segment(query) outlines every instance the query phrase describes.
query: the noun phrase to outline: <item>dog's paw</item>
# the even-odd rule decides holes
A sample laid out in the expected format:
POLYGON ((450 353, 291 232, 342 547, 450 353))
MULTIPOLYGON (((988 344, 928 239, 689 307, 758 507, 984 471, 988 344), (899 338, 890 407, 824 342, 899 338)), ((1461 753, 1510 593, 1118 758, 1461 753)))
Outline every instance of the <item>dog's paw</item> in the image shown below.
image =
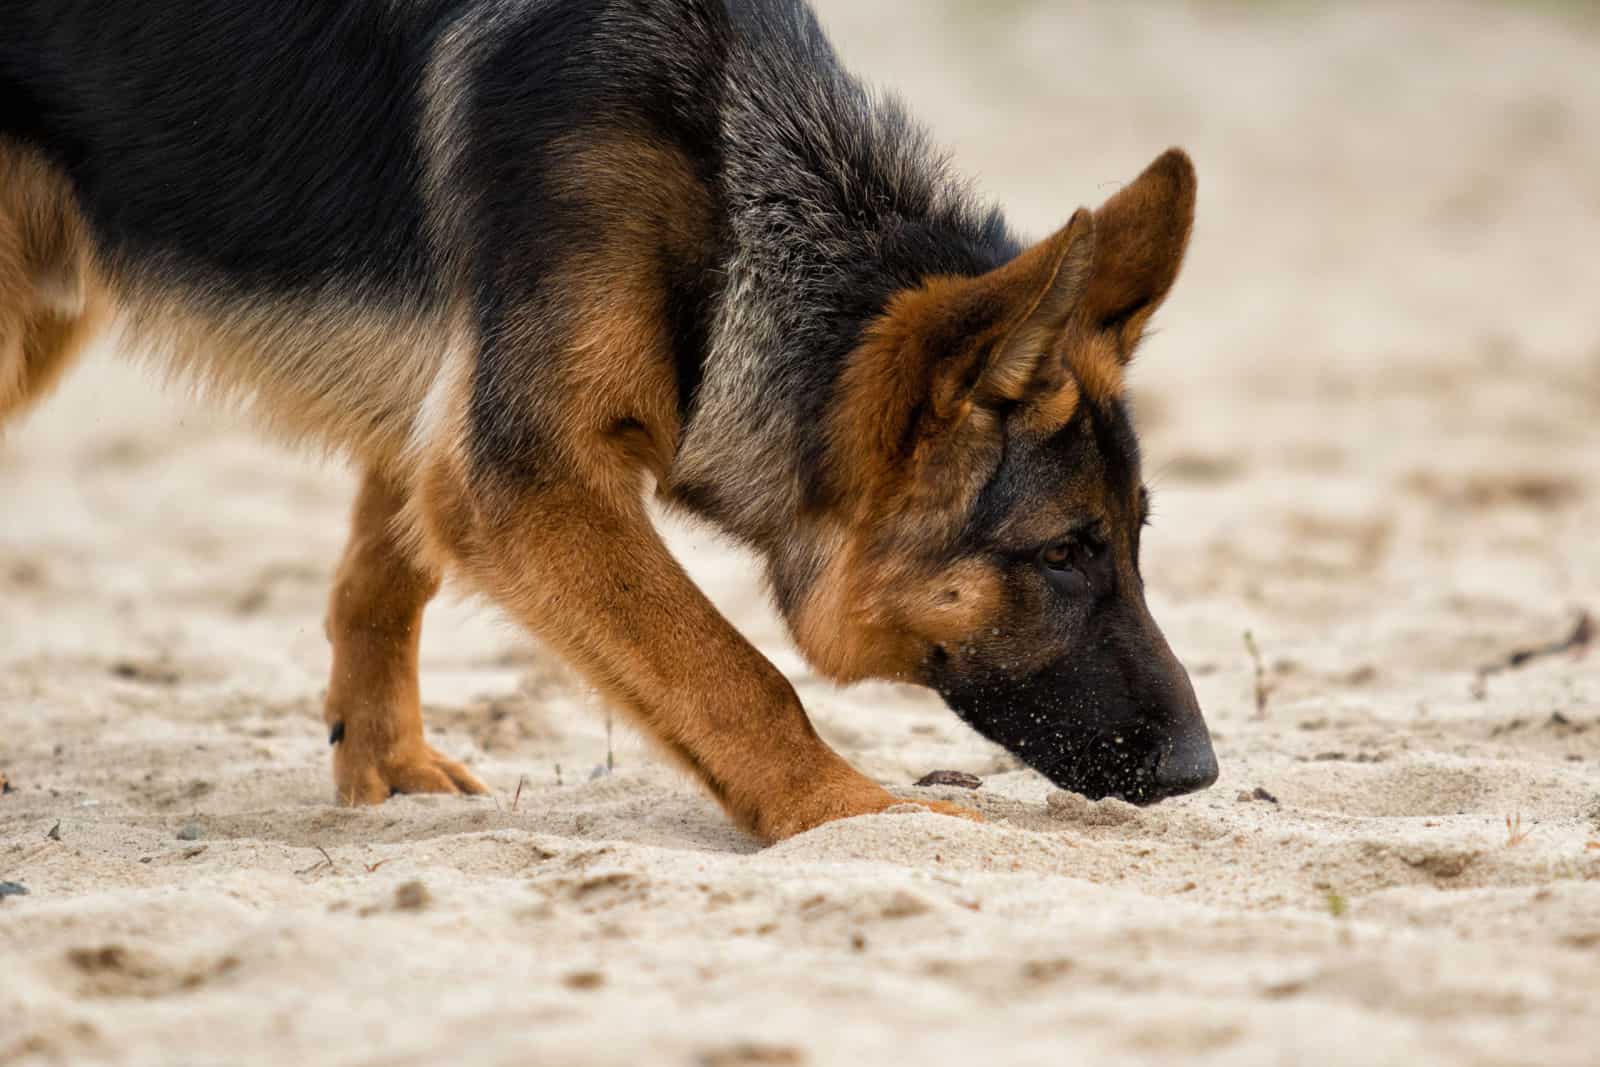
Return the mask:
POLYGON ((897 797, 870 780, 850 772, 826 788, 816 788, 799 798, 771 805, 765 817, 757 820, 755 828, 758 835, 772 843, 810 830, 829 822, 865 815, 886 813, 898 810, 922 811, 983 821, 979 813, 942 801, 917 799, 908 800, 897 797))
POLYGON ((340 742, 334 750, 334 775, 337 798, 340 804, 350 806, 379 804, 394 794, 413 793, 485 795, 489 790, 460 763, 445 756, 424 743, 379 753, 348 746, 348 742, 340 742))
POLYGON ((934 800, 910 800, 897 798, 897 803, 885 811, 891 814, 915 814, 927 812, 956 817, 982 823, 986 821, 982 815, 976 811, 956 804, 934 800))

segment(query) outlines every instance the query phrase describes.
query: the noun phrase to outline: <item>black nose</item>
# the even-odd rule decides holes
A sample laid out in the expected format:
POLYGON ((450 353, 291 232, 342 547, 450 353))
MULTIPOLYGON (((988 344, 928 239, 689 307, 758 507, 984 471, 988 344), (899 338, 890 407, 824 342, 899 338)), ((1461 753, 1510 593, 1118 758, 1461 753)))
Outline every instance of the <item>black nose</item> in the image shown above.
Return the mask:
POLYGON ((1202 790, 1214 784, 1219 774, 1218 762, 1207 730, 1202 722, 1195 728, 1184 731, 1175 740, 1171 749, 1163 752, 1155 769, 1154 786, 1158 797, 1164 799, 1202 790))

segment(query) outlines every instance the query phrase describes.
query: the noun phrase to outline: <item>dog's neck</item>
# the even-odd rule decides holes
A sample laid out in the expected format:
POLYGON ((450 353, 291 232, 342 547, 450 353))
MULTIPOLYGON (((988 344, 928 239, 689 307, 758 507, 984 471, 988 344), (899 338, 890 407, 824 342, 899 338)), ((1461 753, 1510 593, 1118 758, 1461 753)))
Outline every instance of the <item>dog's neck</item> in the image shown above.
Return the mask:
POLYGON ((782 600, 781 572, 804 570, 803 563, 782 558, 798 551, 796 529, 816 515, 826 483, 827 431, 839 375, 866 328, 896 292, 935 274, 978 274, 1012 258, 1019 249, 999 212, 978 202, 967 183, 953 175, 922 129, 893 100, 876 97, 836 66, 824 72, 789 60, 780 48, 762 64, 730 63, 730 79, 750 70, 749 83, 728 86, 720 145, 723 245, 701 380, 689 412, 667 494, 769 556, 782 600))

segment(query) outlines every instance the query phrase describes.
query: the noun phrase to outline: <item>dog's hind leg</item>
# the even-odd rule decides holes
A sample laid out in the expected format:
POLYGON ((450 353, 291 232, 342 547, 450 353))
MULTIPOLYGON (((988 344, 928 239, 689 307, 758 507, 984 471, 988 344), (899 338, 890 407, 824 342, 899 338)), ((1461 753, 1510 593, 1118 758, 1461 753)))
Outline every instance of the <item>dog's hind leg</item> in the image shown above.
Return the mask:
POLYGON ((54 385, 93 330, 100 302, 95 297, 87 233, 65 177, 34 153, 0 137, 0 423, 36 402, 54 385))
POLYGON ((394 793, 484 793, 488 791, 468 770, 424 743, 418 679, 418 652, 423 610, 440 585, 439 575, 416 562, 396 534, 396 519, 405 498, 378 474, 368 473, 354 507, 350 539, 337 572, 326 619, 327 634, 332 645, 333 663, 325 710, 333 751, 333 768, 338 800, 345 804, 378 804, 394 793))

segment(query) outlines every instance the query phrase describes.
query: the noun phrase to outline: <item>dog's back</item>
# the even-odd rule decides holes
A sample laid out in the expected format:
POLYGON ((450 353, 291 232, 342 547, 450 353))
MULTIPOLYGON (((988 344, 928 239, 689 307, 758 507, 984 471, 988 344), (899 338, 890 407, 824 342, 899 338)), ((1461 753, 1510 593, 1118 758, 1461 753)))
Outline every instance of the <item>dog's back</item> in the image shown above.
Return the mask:
POLYGON ((69 322, 76 337, 112 324, 123 350, 157 354, 164 365, 247 401, 275 428, 391 466, 404 465, 446 392, 507 298, 539 289, 596 229, 551 174, 557 163, 618 129, 708 153, 717 125, 713 63, 727 28, 722 0, 667 0, 654 4, 544 0, 357 0, 325 4, 264 4, 249 0, 189 0, 139 7, 103 0, 15 0, 0 11, 0 162, 9 178, 0 209, 0 411, 35 397, 69 357, 55 327, 69 322))
POLYGON ((435 274, 425 238, 424 173, 417 147, 421 116, 420 86, 434 41, 460 2, 279 4, 232 0, 171 0, 158 5, 132 5, 100 0, 12 0, 0 16, 0 53, 8 98, 0 116, 0 134, 36 145, 67 174, 108 255, 120 260, 158 260, 175 273, 204 272, 242 292, 293 293, 358 277, 377 292, 420 295, 435 274))
POLYGON ((166 365, 253 402, 265 419, 287 432, 379 454, 395 452, 448 343, 442 276, 427 236, 426 177, 418 147, 423 108, 416 89, 452 4, 281 5, 185 0, 147 7, 92 0, 20 0, 0 13, 0 149, 7 167, 29 178, 8 188, 0 228, 18 251, 0 265, 0 336, 9 335, 23 379, 58 369, 72 354, 39 334, 60 322, 118 329, 120 349, 157 353, 166 365), (49 247, 44 265, 37 227, 23 220, 62 217, 81 241, 49 247))

